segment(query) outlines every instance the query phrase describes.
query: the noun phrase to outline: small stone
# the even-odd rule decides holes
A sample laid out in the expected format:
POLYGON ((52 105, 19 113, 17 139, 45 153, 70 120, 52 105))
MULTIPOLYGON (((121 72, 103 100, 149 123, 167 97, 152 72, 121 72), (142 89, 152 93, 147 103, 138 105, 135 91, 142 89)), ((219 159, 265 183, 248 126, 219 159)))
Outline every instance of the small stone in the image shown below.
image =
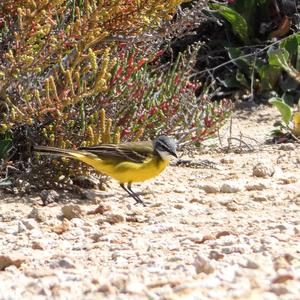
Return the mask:
POLYGON ((27 219, 22 221, 22 222, 26 228, 26 229, 30 230, 34 229, 38 229, 39 227, 39 226, 35 219, 31 218, 27 219))
POLYGON ((143 283, 139 282, 137 278, 130 278, 126 285, 126 292, 130 294, 140 294, 140 295, 144 293, 146 287, 145 286, 143 283))
POLYGON ((78 205, 73 204, 69 204, 62 207, 61 210, 63 214, 63 215, 66 219, 71 220, 73 218, 78 218, 82 217, 84 213, 80 206, 78 205))
POLYGON ((100 198, 98 193, 94 190, 82 190, 81 193, 81 198, 84 200, 89 200, 93 202, 95 204, 99 203, 100 201, 101 203, 101 198, 100 198))
POLYGON ((175 208, 179 210, 183 209, 184 207, 184 205, 180 204, 175 204, 174 207, 175 208))
POLYGON ((30 234, 31 238, 35 238, 40 239, 44 237, 44 235, 42 231, 38 229, 34 229, 36 228, 30 230, 30 234))
POLYGON ((239 182, 231 181, 233 182, 226 182, 221 185, 220 191, 223 193, 236 193, 242 190, 243 187, 242 186, 239 182))
POLYGON ((220 204, 225 206, 229 211, 238 211, 240 209, 240 205, 239 205, 234 201, 229 201, 227 200, 220 203, 220 204))
POLYGON ((257 263, 250 259, 241 257, 238 262, 239 265, 244 268, 253 269, 259 269, 259 265, 257 263))
POLYGON ((201 184, 200 183, 199 188, 203 190, 207 193, 209 194, 210 193, 219 193, 220 191, 219 185, 218 187, 216 184, 212 184, 212 183, 210 184, 201 184))
POLYGON ((274 259, 273 266, 276 271, 287 269, 290 267, 290 263, 291 263, 293 259, 286 255, 282 256, 281 254, 280 256, 278 256, 274 259))
POLYGON ((296 183, 299 180, 295 177, 291 176, 289 177, 285 177, 285 176, 281 178, 278 178, 279 183, 284 185, 296 183))
POLYGON ((281 144, 278 148, 279 150, 288 151, 292 151, 296 149, 296 145, 291 143, 285 143, 281 144))
POLYGON ((213 251, 210 251, 209 258, 212 259, 216 260, 220 260, 224 258, 224 254, 221 253, 215 250, 211 250, 213 251))
POLYGON ((284 178, 285 176, 285 175, 283 171, 280 167, 276 166, 274 167, 274 171, 272 175, 274 178, 279 178, 277 179, 281 178, 284 178))
POLYGON ((76 268, 76 266, 71 260, 67 258, 64 258, 57 261, 55 261, 49 266, 54 269, 59 268, 72 269, 76 268))
POLYGON ((281 275, 277 275, 272 281, 272 283, 284 283, 289 280, 293 280, 294 278, 295 277, 291 274, 279 274, 281 275))
POLYGON ((253 176, 256 177, 269 177, 273 176, 275 170, 274 169, 273 165, 269 164, 265 162, 260 162, 254 166, 253 169, 253 176))
POLYGON ((26 232, 27 230, 27 229, 23 222, 19 221, 18 224, 18 233, 26 232))
POLYGON ((114 287, 109 283, 105 283, 101 285, 100 286, 97 290, 97 291, 101 293, 114 294, 116 293, 116 288, 114 287))
POLYGON ((55 226, 51 226, 50 229, 53 232, 57 234, 63 234, 65 232, 70 230, 70 222, 66 219, 64 219, 61 224, 55 226))
POLYGON ((216 237, 217 239, 225 236, 232 235, 236 235, 235 233, 229 230, 223 230, 225 231, 218 232, 216 235, 216 237))
POLYGON ((242 246, 235 246, 231 247, 226 247, 222 248, 222 252, 225 254, 229 254, 238 253, 242 254, 245 253, 246 249, 246 247, 242 246))
POLYGON ((43 190, 42 192, 41 190, 40 196, 42 200, 44 206, 45 206, 51 203, 56 202, 57 202, 59 198, 59 194, 54 190, 43 190))
POLYGON ((26 260, 26 259, 23 255, 17 254, 10 254, 6 255, 0 255, 0 270, 5 270, 8 266, 12 266, 12 265, 17 267, 18 269, 21 265, 21 264, 25 262, 26 260))
POLYGON ((229 158, 223 158, 219 161, 223 164, 233 164, 234 162, 234 160, 229 158))
POLYGON ((185 187, 183 186, 177 186, 174 190, 175 193, 186 193, 187 191, 185 187))
POLYGON ((88 176, 78 175, 73 178, 73 184, 74 184, 82 188, 87 189, 95 189, 98 187, 99 181, 97 178, 92 178, 94 177, 88 176))
POLYGON ((103 214, 107 211, 111 211, 111 206, 106 204, 99 204, 95 209, 87 212, 88 216, 90 214, 103 214))
POLYGON ((275 285, 271 287, 270 291, 278 296, 281 296, 289 293, 289 291, 287 287, 282 285, 275 285))
POLYGON ((104 221, 110 223, 108 224, 113 224, 120 223, 125 221, 125 217, 123 215, 115 214, 111 214, 107 215, 107 216, 104 221))
POLYGON ((47 243, 45 243, 45 242, 41 240, 42 241, 34 241, 32 244, 32 249, 37 250, 45 250, 47 247, 47 243))
POLYGON ((85 222, 85 221, 79 218, 73 218, 70 223, 76 227, 80 228, 84 227, 86 223, 85 222))
POLYGON ((30 213, 29 212, 28 218, 32 218, 34 219, 38 222, 42 222, 46 221, 47 218, 44 210, 39 208, 33 208, 30 213))
POLYGON ((248 184, 245 187, 247 191, 258 191, 265 190, 267 188, 265 184, 261 183, 255 183, 251 184, 252 183, 248 184))
POLYGON ((195 259, 194 264, 193 264, 195 268, 197 274, 201 273, 210 274, 214 272, 214 268, 207 259, 203 257, 199 254, 198 253, 195 259))
POLYGON ((254 195, 252 198, 253 200, 259 202, 263 202, 268 201, 268 198, 266 196, 260 195, 254 195))

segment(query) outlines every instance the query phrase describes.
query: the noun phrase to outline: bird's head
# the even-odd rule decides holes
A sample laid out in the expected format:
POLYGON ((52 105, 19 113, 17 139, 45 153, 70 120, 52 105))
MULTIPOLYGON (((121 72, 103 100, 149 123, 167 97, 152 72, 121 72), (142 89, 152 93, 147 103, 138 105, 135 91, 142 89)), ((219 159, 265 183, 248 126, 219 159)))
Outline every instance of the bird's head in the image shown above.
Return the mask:
POLYGON ((160 136, 153 141, 154 151, 158 153, 161 158, 165 160, 170 160, 172 156, 177 158, 176 150, 177 144, 176 140, 173 139, 167 136, 161 135, 163 136, 160 136))

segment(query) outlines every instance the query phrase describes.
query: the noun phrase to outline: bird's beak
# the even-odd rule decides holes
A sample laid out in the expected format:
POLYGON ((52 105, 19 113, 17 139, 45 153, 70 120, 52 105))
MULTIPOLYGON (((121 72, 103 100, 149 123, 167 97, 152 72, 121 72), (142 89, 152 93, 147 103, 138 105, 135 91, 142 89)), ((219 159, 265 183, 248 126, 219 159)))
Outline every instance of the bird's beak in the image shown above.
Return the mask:
POLYGON ((176 158, 178 158, 177 154, 174 152, 173 152, 170 154, 176 158))

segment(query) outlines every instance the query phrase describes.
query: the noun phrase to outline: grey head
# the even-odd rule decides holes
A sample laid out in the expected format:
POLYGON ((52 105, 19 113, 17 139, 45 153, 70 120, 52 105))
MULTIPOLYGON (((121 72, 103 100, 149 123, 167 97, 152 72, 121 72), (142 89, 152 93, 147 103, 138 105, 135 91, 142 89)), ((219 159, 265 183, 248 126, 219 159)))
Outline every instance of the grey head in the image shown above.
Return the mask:
POLYGON ((155 139, 154 138, 153 144, 154 152, 158 153, 159 156, 163 159, 170 160, 172 156, 176 157, 177 158, 176 150, 177 144, 176 140, 170 137, 162 135, 155 139))

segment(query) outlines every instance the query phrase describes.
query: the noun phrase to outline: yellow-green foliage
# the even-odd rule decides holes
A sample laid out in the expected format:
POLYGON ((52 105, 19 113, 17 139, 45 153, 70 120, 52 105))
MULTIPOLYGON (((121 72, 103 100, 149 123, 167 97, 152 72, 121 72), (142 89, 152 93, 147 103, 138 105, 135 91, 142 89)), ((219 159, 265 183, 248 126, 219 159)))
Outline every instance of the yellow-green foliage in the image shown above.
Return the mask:
POLYGON ((115 1, 95 0, 76 1, 66 0, 2 0, 0 4, 0 15, 4 15, 5 25, 0 32, 5 45, 0 56, 0 110, 2 122, 0 130, 4 132, 19 124, 38 124, 42 126, 42 130, 46 143, 66 147, 76 144, 88 144, 103 142, 118 142, 120 138, 120 128, 115 128, 109 118, 106 121, 105 114, 97 100, 98 95, 108 91, 112 70, 119 60, 117 42, 139 35, 153 27, 158 27, 162 21, 170 19, 176 8, 183 0, 170 0, 166 1, 156 0, 115 1), (114 137, 111 141, 111 131, 114 127, 114 137))

